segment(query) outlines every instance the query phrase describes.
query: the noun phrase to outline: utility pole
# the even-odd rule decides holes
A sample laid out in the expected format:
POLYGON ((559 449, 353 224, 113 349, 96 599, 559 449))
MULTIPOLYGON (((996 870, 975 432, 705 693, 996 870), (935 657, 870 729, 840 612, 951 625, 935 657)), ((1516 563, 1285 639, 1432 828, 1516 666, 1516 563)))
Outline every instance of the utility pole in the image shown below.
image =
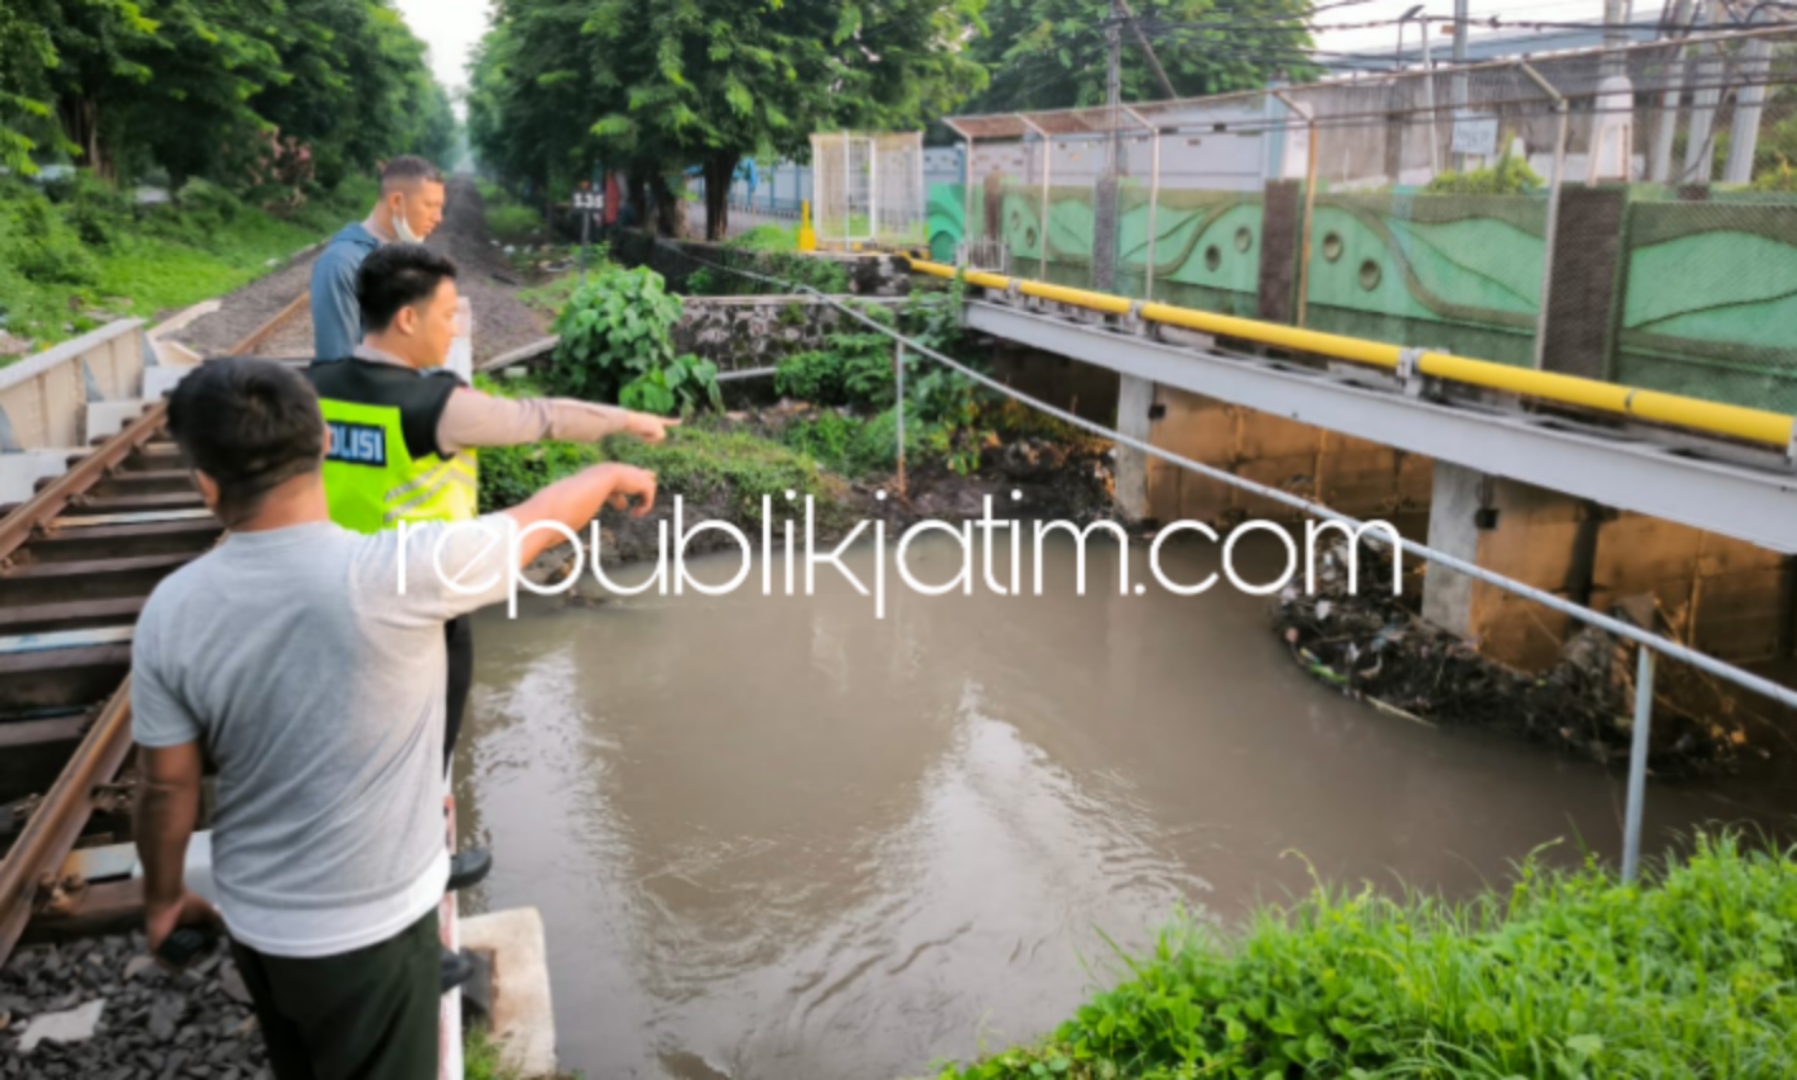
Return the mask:
POLYGON ((1122 0, 1112 0, 1110 25, 1107 32, 1108 46, 1107 77, 1107 104, 1110 128, 1107 167, 1109 174, 1114 178, 1119 170, 1120 162, 1120 145, 1118 137, 1121 103, 1121 33, 1124 17, 1122 0))
MULTIPOLYGON (((1455 0, 1453 31, 1452 60, 1456 69, 1462 68, 1468 61, 1468 32, 1469 0, 1455 0)), ((1455 126, 1460 123, 1461 115, 1467 108, 1467 87, 1466 76, 1457 70, 1451 85, 1451 102, 1455 126)), ((1454 153, 1451 166, 1457 171, 1464 171, 1466 166, 1464 153, 1454 153)))
MULTIPOLYGON (((1121 150, 1119 131, 1121 120, 1121 42, 1124 13, 1122 0, 1111 0, 1109 23, 1107 29, 1107 123, 1105 164, 1095 186, 1094 199, 1093 289, 1114 292, 1118 221, 1117 197, 1121 150)), ((1049 225, 1046 219, 1042 224, 1044 245, 1049 225)))

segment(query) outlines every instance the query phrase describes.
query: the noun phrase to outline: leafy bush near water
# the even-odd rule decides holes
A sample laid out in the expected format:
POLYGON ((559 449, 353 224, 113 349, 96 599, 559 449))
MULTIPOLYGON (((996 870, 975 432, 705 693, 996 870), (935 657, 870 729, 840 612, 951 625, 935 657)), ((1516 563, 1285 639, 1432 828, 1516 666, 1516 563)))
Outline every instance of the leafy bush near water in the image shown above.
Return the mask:
MULTIPOLYGON (((793 422, 783 431, 783 440, 845 475, 862 477, 896 467, 896 382, 893 338, 852 321, 827 337, 825 348, 790 356, 776 367, 775 388, 781 394, 827 408, 825 412, 793 422)), ((978 467, 981 447, 1000 430, 989 421, 1012 414, 967 377, 913 351, 906 354, 906 452, 909 465, 940 463, 963 476, 978 467)), ((860 304, 856 309, 878 324, 898 329, 918 343, 952 356, 960 341, 960 289, 914 291, 897 313, 884 305, 860 304)))
POLYGON ((1494 1080, 1631 1080, 1660 1077, 1776 1078, 1797 1075, 1797 871, 1789 852, 1748 851, 1729 835, 1700 839, 1688 859, 1670 862, 1648 885, 1627 887, 1593 862, 1568 873, 1526 860, 1507 892, 1491 891, 1463 905, 1417 894, 1401 899, 1321 887, 1289 909, 1264 908, 1233 942, 1189 922, 1164 934, 1153 955, 1129 961, 1132 978, 1097 996, 1042 1044, 1005 1051, 971 1066, 944 1068, 942 1080, 1239 1078, 1490 1078, 1494 1080))
POLYGON ((682 299, 666 291, 662 276, 647 268, 625 269, 609 265, 574 292, 552 326, 560 338, 548 379, 553 391, 594 401, 617 402, 629 408, 663 414, 709 405, 722 405, 715 364, 688 355, 675 355, 670 333, 682 314, 682 299))

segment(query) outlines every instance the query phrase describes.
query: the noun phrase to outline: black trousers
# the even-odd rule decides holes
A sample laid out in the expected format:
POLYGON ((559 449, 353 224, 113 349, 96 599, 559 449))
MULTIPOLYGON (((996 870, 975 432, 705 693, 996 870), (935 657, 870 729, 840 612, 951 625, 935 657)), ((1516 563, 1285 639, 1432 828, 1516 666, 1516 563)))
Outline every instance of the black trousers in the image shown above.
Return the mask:
POLYGON ((445 754, 444 767, 446 774, 453 759, 455 747, 460 731, 473 678, 474 656, 471 616, 463 615, 445 624, 448 658, 448 669, 444 750, 445 754))
POLYGON ((440 943, 436 910, 387 940, 340 955, 307 959, 267 956, 233 941, 233 957, 250 995, 276 1080, 436 1080, 439 1065, 440 943))

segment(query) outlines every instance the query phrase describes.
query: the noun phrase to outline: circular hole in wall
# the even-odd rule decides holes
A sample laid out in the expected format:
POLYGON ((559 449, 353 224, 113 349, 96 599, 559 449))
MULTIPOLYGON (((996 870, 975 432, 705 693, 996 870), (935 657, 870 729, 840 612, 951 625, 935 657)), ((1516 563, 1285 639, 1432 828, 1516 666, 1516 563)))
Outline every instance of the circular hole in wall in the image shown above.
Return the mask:
POLYGON ((1238 251, 1245 254, 1249 251, 1252 245, 1252 233, 1246 226, 1237 229, 1234 238, 1235 246, 1238 251))
POLYGON ((1323 237, 1322 250, 1323 257, 1330 262, 1336 262, 1341 256, 1345 246, 1342 239, 1337 233, 1331 232, 1323 237))
POLYGON ((1369 259, 1362 263, 1359 272, 1359 280, 1363 289, 1371 291, 1377 288, 1382 278, 1382 271, 1377 263, 1369 259))
POLYGON ((1214 272, 1219 269, 1221 261, 1221 256, 1220 251, 1214 244, 1206 248, 1204 255, 1204 262, 1207 270, 1214 272))
POLYGON ((1037 234, 1034 227, 1029 227, 1024 234, 1024 248, 1035 248, 1037 240, 1037 234))

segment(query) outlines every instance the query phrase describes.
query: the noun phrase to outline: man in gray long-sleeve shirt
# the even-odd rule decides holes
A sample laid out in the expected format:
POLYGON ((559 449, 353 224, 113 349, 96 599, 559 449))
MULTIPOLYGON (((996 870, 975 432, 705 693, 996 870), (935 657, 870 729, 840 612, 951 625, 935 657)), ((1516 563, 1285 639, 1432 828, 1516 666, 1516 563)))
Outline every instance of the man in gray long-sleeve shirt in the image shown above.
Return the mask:
POLYGON ((363 338, 362 325, 356 290, 357 275, 364 259, 386 242, 421 242, 442 222, 446 188, 437 169, 419 156, 405 155, 393 159, 382 172, 380 199, 365 221, 344 227, 328 244, 313 266, 310 282, 310 303, 314 332, 314 356, 331 360, 347 358, 363 338))

